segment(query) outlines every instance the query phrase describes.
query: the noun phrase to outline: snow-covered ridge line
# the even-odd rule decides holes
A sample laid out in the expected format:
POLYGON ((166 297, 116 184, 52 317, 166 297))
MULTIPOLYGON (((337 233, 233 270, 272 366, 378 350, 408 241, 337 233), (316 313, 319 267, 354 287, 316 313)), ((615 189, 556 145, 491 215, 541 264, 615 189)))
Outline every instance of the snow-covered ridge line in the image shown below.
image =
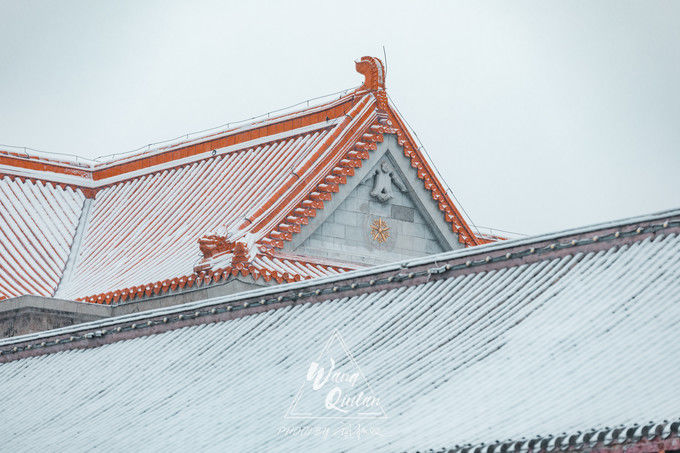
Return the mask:
POLYGON ((91 175, 84 176, 72 175, 60 173, 30 169, 0 164, 0 174, 22 177, 60 184, 71 185, 86 188, 93 188, 98 186, 91 180, 91 175))
POLYGON ((334 101, 316 106, 260 121, 245 124, 245 125, 219 132, 201 136, 188 140, 181 138, 174 142, 165 144, 161 147, 155 148, 128 156, 117 158, 114 156, 120 156, 127 153, 115 154, 103 157, 111 157, 111 159, 104 161, 96 160, 101 158, 94 159, 96 169, 102 169, 136 160, 143 157, 150 157, 160 153, 165 153, 172 150, 189 146, 201 143, 207 140, 213 140, 259 128, 266 127, 270 125, 323 111, 330 109, 347 101, 353 94, 351 95, 345 95, 334 101))
MULTIPOLYGON (((125 180, 134 178, 151 173, 157 172, 172 168, 186 165, 212 157, 218 156, 258 146, 264 143, 282 140, 293 136, 300 135, 326 128, 334 127, 344 119, 342 117, 277 134, 271 135, 217 149, 213 151, 197 154, 184 158, 170 161, 165 163, 147 167, 108 178, 93 181, 91 174, 84 176, 71 175, 53 172, 29 169, 0 164, 0 174, 5 174, 77 186, 90 189, 95 189, 125 180)), ((78 168, 79 172, 83 170, 78 168)))
POLYGON ((680 217, 680 208, 646 215, 633 217, 531 237, 494 243, 408 260, 347 272, 340 274, 260 289, 179 305, 132 314, 41 332, 34 333, 0 340, 0 346, 4 346, 82 331, 107 327, 128 322, 134 322, 160 316, 165 316, 243 300, 270 296, 275 294, 301 290, 310 287, 326 285, 337 282, 346 281, 392 271, 397 271, 425 265, 438 265, 447 260, 484 254, 491 252, 555 240, 561 238, 647 222, 667 220, 680 217))
POLYGON ((81 170, 90 170, 97 163, 95 160, 78 156, 74 154, 68 154, 56 152, 50 152, 33 149, 33 148, 8 145, 0 145, 0 156, 4 155, 9 156, 15 159, 19 159, 34 162, 43 162, 63 167, 81 170))
MULTIPOLYGON (((330 109, 345 102, 355 94, 351 93, 342 96, 336 100, 277 116, 258 121, 253 121, 230 129, 190 138, 186 137, 221 128, 217 127, 198 132, 189 133, 175 139, 154 143, 163 145, 145 150, 135 150, 112 154, 91 159, 78 156, 74 154, 41 151, 26 147, 4 145, 0 145, 0 155, 7 155, 13 158, 35 162, 42 162, 73 169, 94 171, 152 156, 203 142, 207 140, 213 140, 267 126, 284 121, 330 109), (3 147, 16 149, 3 149, 3 147)), ((229 124, 239 124, 239 120, 229 124)), ((326 96, 333 96, 338 94, 334 93, 326 96)), ((274 111, 275 113, 286 108, 274 111)))
POLYGON ((322 129, 333 127, 340 123, 344 119, 342 117, 323 122, 280 133, 267 136, 217 149, 207 152, 193 155, 185 158, 173 160, 165 163, 122 174, 112 177, 94 181, 94 188, 113 184, 121 181, 138 177, 146 174, 158 172, 167 169, 186 165, 206 159, 256 147, 265 143, 283 140, 295 136, 305 134, 322 129))

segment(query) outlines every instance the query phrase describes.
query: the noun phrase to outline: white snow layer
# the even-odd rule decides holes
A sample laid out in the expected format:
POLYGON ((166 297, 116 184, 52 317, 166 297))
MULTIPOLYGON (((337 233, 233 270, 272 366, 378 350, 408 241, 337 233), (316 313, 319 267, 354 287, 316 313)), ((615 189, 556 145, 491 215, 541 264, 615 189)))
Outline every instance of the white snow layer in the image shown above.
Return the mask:
POLYGON ((30 181, 12 180, 6 176, 0 178, 0 298, 16 297, 23 294, 52 295, 60 280, 71 246, 83 204, 84 197, 80 190, 63 189, 50 183, 35 183, 30 181))
POLYGON ((79 258, 71 279, 60 286, 60 296, 69 299, 77 298, 191 274, 201 256, 197 240, 205 234, 215 231, 222 232, 231 227, 242 223, 249 212, 276 190, 281 178, 285 177, 310 148, 323 139, 327 132, 320 131, 201 161, 193 164, 130 180, 101 190, 94 201, 79 252, 79 258))
MULTIPOLYGON (((0 438, 6 451, 68 451, 101 450, 164 451, 410 451, 478 443, 677 418, 680 401, 677 390, 680 367, 676 355, 680 337, 680 237, 658 234, 655 238, 606 250, 445 279, 413 286, 273 310, 225 322, 190 327, 88 349, 68 351, 0 364, 0 438), (385 435, 356 438, 283 436, 277 431, 292 422, 283 418, 314 359, 333 330, 338 328, 389 417, 373 422, 385 435)), ((319 425, 319 420, 297 420, 304 426, 319 425)))

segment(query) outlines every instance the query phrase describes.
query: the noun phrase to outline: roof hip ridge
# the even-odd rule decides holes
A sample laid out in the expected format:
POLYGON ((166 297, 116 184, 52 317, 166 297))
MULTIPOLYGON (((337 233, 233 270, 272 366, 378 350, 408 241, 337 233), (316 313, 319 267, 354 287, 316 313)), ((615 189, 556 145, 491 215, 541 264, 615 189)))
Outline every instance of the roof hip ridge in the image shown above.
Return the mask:
POLYGON ((54 298, 62 297, 65 291, 66 284, 68 285, 79 262, 81 245, 86 231, 91 218, 92 206, 93 198, 84 197, 78 222, 71 244, 68 257, 65 263, 62 272, 61 278, 52 295, 54 298))

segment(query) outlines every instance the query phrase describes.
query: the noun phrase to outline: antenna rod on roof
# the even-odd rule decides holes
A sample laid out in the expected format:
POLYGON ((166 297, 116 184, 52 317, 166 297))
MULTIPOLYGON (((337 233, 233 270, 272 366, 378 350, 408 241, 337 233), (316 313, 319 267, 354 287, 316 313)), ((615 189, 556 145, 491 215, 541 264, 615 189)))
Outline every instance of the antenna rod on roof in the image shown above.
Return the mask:
POLYGON ((388 66, 387 61, 386 50, 384 45, 382 45, 383 52, 384 56, 385 68, 387 73, 387 68, 388 66))

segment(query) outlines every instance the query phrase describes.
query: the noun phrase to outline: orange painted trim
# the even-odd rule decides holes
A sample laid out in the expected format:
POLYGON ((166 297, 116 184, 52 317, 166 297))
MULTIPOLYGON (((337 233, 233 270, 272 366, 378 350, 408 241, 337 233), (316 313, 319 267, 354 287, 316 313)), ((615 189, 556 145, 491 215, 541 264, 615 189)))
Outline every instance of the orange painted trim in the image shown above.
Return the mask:
MULTIPOLYGON (((398 124, 398 130, 402 132, 405 138, 409 143, 412 153, 411 159, 413 167, 414 161, 418 162, 422 167, 426 174, 424 175, 419 171, 417 176, 425 182, 426 176, 430 177, 426 179, 432 182, 437 190, 436 194, 438 198, 443 198, 445 203, 452 212, 459 224, 466 234, 467 238, 461 241, 459 236, 459 241, 464 243, 469 246, 479 245, 483 243, 479 239, 473 232, 458 210, 448 194, 442 183, 437 177, 418 147, 403 121, 389 106, 388 108, 388 114, 392 120, 398 124)), ((439 208, 445 215, 445 219, 448 213, 444 206, 439 202, 439 208)), ((426 186, 426 189, 432 191, 434 201, 440 201, 435 198, 435 193, 433 189, 426 186)), ((447 220, 455 226, 454 222, 447 220)))
POLYGON ((63 189, 70 188, 74 191, 80 190, 83 195, 87 198, 94 198, 96 193, 96 189, 89 188, 74 184, 55 181, 48 179, 37 178, 18 175, 12 174, 10 173, 0 172, 0 178, 6 177, 13 181, 17 179, 23 182, 29 181, 35 184, 40 184, 45 185, 49 183, 55 186, 63 189))
MULTIPOLYGON (((19 153, 4 150, 0 150, 0 165, 7 165, 15 168, 81 177, 95 181, 117 176, 139 170, 208 152, 212 150, 235 145, 313 125, 341 117, 356 104, 358 98, 351 92, 343 99, 330 102, 326 105, 335 104, 325 109, 323 105, 308 108, 315 111, 307 114, 302 110, 263 121, 261 126, 223 136, 211 139, 213 136, 227 134, 229 130, 221 131, 206 137, 201 142, 177 148, 175 144, 172 149, 149 156, 142 154, 132 160, 116 164, 106 163, 100 164, 106 168, 73 168, 71 163, 31 156, 26 156, 19 153), (291 119, 291 115, 299 115, 291 119)), ((63 184, 48 177, 32 177, 36 180, 43 180, 63 184)), ((73 183, 66 183, 67 186, 86 188, 73 183)), ((103 187, 91 189, 97 191, 103 187)), ((132 175, 130 179, 138 177, 132 175)), ((177 164, 181 166, 186 164, 177 164)))
POLYGON ((17 156, 5 151, 1 151, 0 158, 0 165, 5 165, 17 168, 46 172, 50 172, 72 176, 76 176, 91 179, 91 170, 87 169, 83 169, 73 168, 64 164, 48 162, 35 157, 17 156))
MULTIPOLYGON (((330 201, 334 192, 338 192, 340 184, 346 184, 347 180, 344 175, 340 178, 334 174, 343 173, 348 169, 353 176, 353 169, 363 166, 362 160, 370 158, 369 152, 364 150, 365 140, 371 143, 382 142, 384 139, 381 133, 384 129, 380 126, 369 125, 359 129, 359 133, 351 135, 338 149, 342 150, 349 148, 345 155, 335 156, 336 164, 321 181, 317 186, 309 191, 307 196, 297 206, 292 208, 288 215, 284 217, 284 221, 273 228, 260 242, 270 247, 283 248, 283 240, 291 241, 293 233, 301 232, 300 224, 308 224, 308 217, 316 217, 316 209, 323 209, 323 202, 318 206, 314 206, 315 198, 323 196, 325 200, 330 201), (356 142, 352 147, 345 147, 346 143, 351 143, 352 136, 356 142), (297 229, 291 231, 291 222, 297 223, 297 229), (332 190, 329 190, 329 180, 332 181, 332 190), (350 156, 357 159, 349 159, 350 156), (376 126, 380 132, 375 130, 376 126)), ((376 150, 375 146, 370 150, 376 150)))
MULTIPOLYGON (((278 283, 287 283, 316 278, 312 276, 306 276, 298 273, 282 272, 247 263, 238 263, 231 266, 191 274, 155 282, 107 292, 76 298, 77 301, 109 305, 141 299, 153 295, 163 294, 173 291, 207 286, 221 282, 231 276, 250 276, 256 280, 261 277, 267 282, 274 280, 278 283)), ((338 265, 320 264, 313 260, 309 261, 282 256, 278 258, 304 265, 308 263, 338 272, 346 272, 357 268, 338 265)))
MULTIPOLYGON (((249 231, 256 233, 269 224, 277 217, 282 215, 284 211, 288 211, 290 205, 296 198, 302 198, 304 188, 314 181, 320 181, 325 177, 331 175, 332 168, 328 174, 323 174, 321 170, 338 157, 336 153, 331 153, 320 161, 318 160, 342 133, 346 136, 342 142, 335 144, 338 150, 343 149, 358 131, 362 125, 374 112, 368 109, 348 132, 344 129, 356 118, 346 117, 343 121, 327 138, 323 146, 319 147, 316 151, 303 166, 295 171, 263 205, 250 217, 251 221, 266 213, 270 208, 275 207, 264 218, 257 220, 249 231), (289 192, 289 188, 295 184, 298 189, 289 192), (316 170, 311 173, 304 175, 310 170, 316 170)), ((360 110, 368 104, 370 98, 365 96, 353 107, 360 110)), ((244 222, 240 228, 245 228, 249 226, 249 222, 244 222)), ((329 192, 326 190, 319 190, 318 186, 314 189, 320 192, 329 192)))
MULTIPOLYGON (((378 148, 375 144, 384 140, 383 133, 395 133, 399 142, 404 148, 405 157, 409 158, 413 167, 418 169, 417 176, 423 181, 425 189, 431 192, 432 197, 444 215, 445 221, 450 224, 454 232, 458 234, 458 241, 467 246, 472 246, 490 242, 475 236, 447 194, 442 185, 422 155, 415 147, 411 138, 400 119, 396 115, 392 115, 390 121, 397 123, 398 127, 387 126, 378 122, 365 128, 354 145, 338 163, 341 170, 362 167, 362 159, 369 159, 369 152, 378 148)), ((335 166, 307 195, 299 204, 289 209, 288 213, 278 225, 271 227, 269 232, 259 241, 264 245, 275 248, 284 248, 283 241, 292 241, 293 234, 301 232, 300 225, 309 223, 299 218, 305 216, 311 217, 316 215, 315 209, 323 209, 323 205, 309 209, 311 203, 320 197, 327 201, 332 200, 332 193, 338 190, 328 190, 328 178, 335 178, 336 168, 335 166), (308 215, 310 210, 314 215, 308 215)), ((337 147, 342 150, 347 142, 344 142, 337 147)), ((340 183, 346 184, 346 180, 335 182, 336 186, 340 183)))
MULTIPOLYGON (((354 103, 354 96, 349 96, 342 103, 331 108, 275 123, 268 124, 245 131, 233 133, 224 137, 206 140, 198 143, 160 153, 146 157, 142 156, 132 161, 110 166, 104 169, 94 170, 92 176, 95 181, 117 176, 149 167, 163 164, 221 148, 286 132, 320 123, 343 116, 354 103)), ((221 135, 225 131, 212 135, 221 135)))

